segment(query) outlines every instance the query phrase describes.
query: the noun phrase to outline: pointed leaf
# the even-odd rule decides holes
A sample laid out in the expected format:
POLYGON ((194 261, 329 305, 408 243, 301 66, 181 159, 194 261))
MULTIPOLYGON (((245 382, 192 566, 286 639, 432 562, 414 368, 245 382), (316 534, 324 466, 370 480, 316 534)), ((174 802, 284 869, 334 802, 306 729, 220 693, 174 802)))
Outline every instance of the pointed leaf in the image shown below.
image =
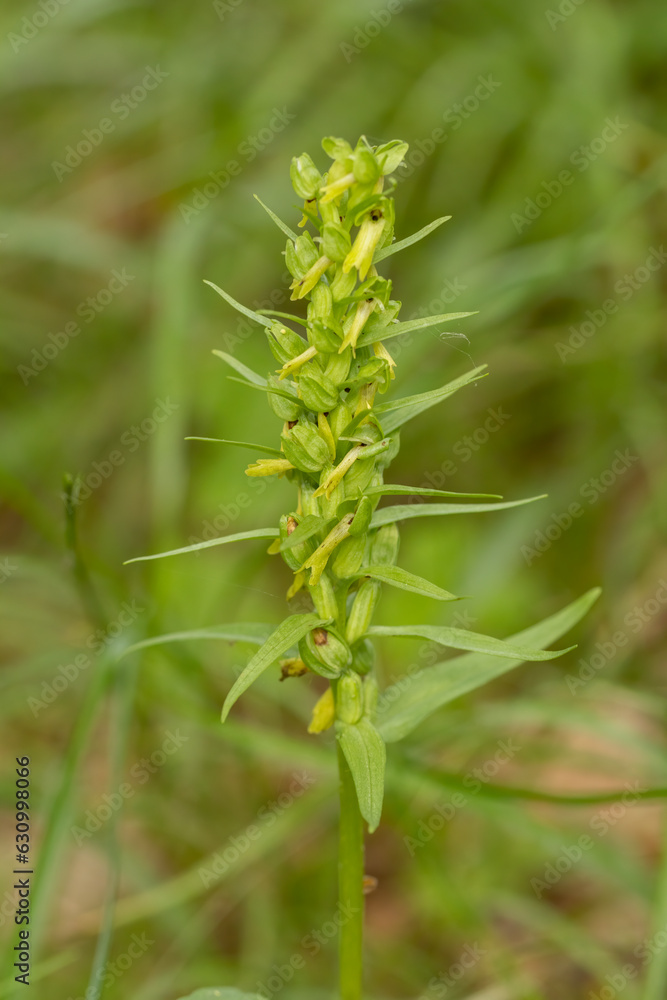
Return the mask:
POLYGON ((372 487, 367 487, 363 492, 369 496, 409 495, 424 496, 434 496, 468 498, 478 498, 501 499, 501 495, 492 494, 470 493, 460 493, 427 488, 406 486, 398 484, 383 484, 383 485, 372 487))
POLYGON ((280 551, 283 551, 307 540, 319 532, 327 530, 331 528, 335 522, 335 519, 329 519, 313 515, 306 515, 296 528, 287 538, 283 540, 280 546, 280 551))
POLYGON ((447 216, 437 219, 429 224, 416 233, 402 240, 388 246, 380 250, 376 251, 373 262, 374 264, 382 260, 395 253, 400 251, 417 242, 427 236, 445 222, 450 220, 453 216, 447 216))
POLYGON ((248 388, 255 389, 270 394, 282 397, 302 408, 304 405, 302 401, 288 392, 269 385, 265 383, 262 385, 237 378, 233 376, 227 376, 228 380, 233 381, 248 388))
POLYGON ((378 527, 390 523, 417 518, 434 516, 473 513, 481 513, 490 511, 507 509, 527 504, 544 498, 546 494, 516 501, 504 501, 499 503, 481 504, 434 504, 412 505, 395 505, 383 508, 375 512, 371 521, 371 528, 378 527))
POLYGON ((353 777, 361 814, 368 824, 369 832, 374 832, 380 821, 384 790, 384 779, 386 756, 385 743, 369 719, 363 718, 356 724, 337 723, 337 737, 353 777))
POLYGON ((181 997, 180 1000, 265 1000, 260 994, 244 992, 238 989, 229 987, 207 988, 197 990, 186 997, 181 997))
POLYGON ((485 377, 486 365, 482 365, 437 389, 426 392, 381 403, 374 407, 374 412, 380 419, 384 433, 389 433, 428 409, 447 399, 460 389, 485 377))
POLYGON ((234 357, 225 352, 215 349, 212 353, 220 358, 241 375, 250 382, 257 386, 267 386, 267 380, 263 377, 256 373, 234 357))
POLYGON ((222 711, 222 723, 226 719, 232 706, 244 691, 272 664, 288 649, 295 645, 312 629, 329 624, 332 619, 323 619, 313 613, 291 615, 279 625, 248 663, 230 690, 225 700, 222 711))
POLYGON ((271 321, 264 316, 250 309, 238 302, 230 295, 214 283, 204 278, 204 282, 208 285, 230 304, 235 309, 253 321, 265 327, 271 327, 271 321))
POLYGON ((357 347, 368 346, 376 342, 394 338, 405 333, 416 332, 436 325, 471 316, 476 315, 477 311, 470 312, 459 312, 423 317, 411 321, 395 323, 376 329, 365 329, 357 341, 357 347))
POLYGON ((295 242, 298 238, 298 234, 296 233, 285 223, 261 200, 257 194, 253 196, 278 227, 280 229, 290 238, 295 242))
MULTIPOLYGON (((468 654, 447 660, 402 679, 388 689, 380 700, 377 725, 386 742, 394 742, 403 738, 438 708, 508 672, 525 661, 521 658, 503 660, 485 654, 468 654)), ((587 613, 600 595, 600 588, 588 592, 558 612, 539 623, 511 636, 508 642, 543 647, 556 641, 579 622, 587 613)))
POLYGON ((221 439, 209 437, 189 436, 184 440, 218 443, 222 443, 234 446, 248 449, 279 457, 284 457, 283 453, 277 449, 258 444, 226 439, 221 439))
POLYGON ((384 565, 382 566, 369 566, 355 574, 353 578, 360 578, 369 577, 403 590, 426 596, 443 601, 455 601, 461 599, 423 578, 394 565, 384 565))
POLYGON ((142 561, 147 561, 187 553, 221 545, 236 541, 258 538, 278 538, 279 532, 277 528, 262 528, 233 534, 203 541, 192 545, 161 553, 137 557, 125 561, 124 565, 142 561))
POLYGON ((544 661, 554 659, 577 647, 572 646, 556 651, 534 649, 527 646, 511 644, 493 637, 457 628, 446 626, 410 625, 406 626, 370 626, 367 635, 412 637, 426 639, 450 648, 472 651, 526 661, 544 661))
POLYGON ((176 632, 148 638, 132 645, 123 651, 122 657, 138 650, 179 641, 186 641, 202 639, 217 639, 232 642, 240 641, 255 645, 261 646, 272 632, 272 626, 264 623, 239 623, 235 625, 212 626, 213 627, 176 632))

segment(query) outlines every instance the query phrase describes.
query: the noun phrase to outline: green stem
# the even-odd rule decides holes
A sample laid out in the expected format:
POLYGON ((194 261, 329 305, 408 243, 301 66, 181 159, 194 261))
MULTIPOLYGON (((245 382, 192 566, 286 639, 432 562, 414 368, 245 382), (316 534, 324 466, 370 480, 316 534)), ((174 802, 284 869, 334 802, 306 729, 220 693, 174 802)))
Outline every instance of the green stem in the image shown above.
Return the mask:
POLYGON ((351 773, 340 746, 337 750, 340 784, 339 871, 339 907, 340 917, 339 962, 340 1000, 362 1000, 362 950, 364 902, 363 898, 364 844, 363 822, 359 809, 356 791, 351 773))

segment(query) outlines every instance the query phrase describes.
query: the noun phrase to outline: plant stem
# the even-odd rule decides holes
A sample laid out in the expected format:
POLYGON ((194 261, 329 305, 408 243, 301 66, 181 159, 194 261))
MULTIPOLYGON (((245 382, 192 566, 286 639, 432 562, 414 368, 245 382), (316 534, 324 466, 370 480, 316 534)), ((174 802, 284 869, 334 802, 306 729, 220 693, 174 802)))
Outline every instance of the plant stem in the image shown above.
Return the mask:
POLYGON ((338 867, 339 875, 339 911, 340 915, 339 966, 340 1000, 362 1000, 362 947, 364 902, 363 898, 364 844, 363 822, 359 809, 353 778, 341 748, 337 746, 338 755, 340 802, 339 853, 338 867))

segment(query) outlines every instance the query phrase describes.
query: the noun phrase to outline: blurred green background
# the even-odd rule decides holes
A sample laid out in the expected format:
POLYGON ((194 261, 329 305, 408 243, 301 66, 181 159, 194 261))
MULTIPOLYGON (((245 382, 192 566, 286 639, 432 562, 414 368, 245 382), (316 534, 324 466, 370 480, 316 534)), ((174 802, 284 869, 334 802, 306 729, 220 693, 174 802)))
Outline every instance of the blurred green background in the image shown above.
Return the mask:
MULTIPOLYGON (((183 439, 192 434, 275 442, 280 427, 261 397, 230 381, 212 349, 225 349, 261 372, 275 367, 263 337, 201 283, 207 277, 250 306, 286 301, 282 236, 252 197, 255 192, 293 226, 299 217, 287 174, 291 156, 307 150, 324 170, 322 135, 408 140, 411 150, 396 193, 398 239, 445 213, 454 218, 428 239, 383 264, 408 319, 419 311, 480 310, 454 329, 468 339, 421 333, 397 352, 400 394, 425 391, 485 362, 491 375, 406 427, 391 481, 549 499, 511 512, 404 526, 401 564, 471 598, 451 612, 399 591, 384 594, 379 621, 452 623, 505 637, 600 583, 604 596, 574 636, 579 649, 554 663, 532 664, 435 714, 419 735, 391 749, 384 821, 368 846, 367 870, 379 880, 368 900, 368 996, 532 1000, 664 997, 667 962, 667 881, 660 801, 573 806, 568 796, 667 786, 664 728, 667 488, 664 320, 667 156, 666 6, 656 0, 588 0, 376 3, 239 0, 212 3, 24 0, 3 8, 1 85, 4 110, 0 244, 2 283, 1 569, 3 813, 3 998, 12 990, 13 758, 31 756, 36 879, 33 900, 33 997, 83 998, 95 963, 103 976, 89 997, 171 1000, 200 986, 233 984, 295 999, 332 997, 335 967, 335 786, 331 740, 304 734, 316 685, 264 676, 221 728, 219 707, 249 648, 194 640, 117 661, 118 650, 144 636, 240 620, 281 621, 290 573, 259 542, 125 568, 123 560, 225 532, 273 524, 290 505, 290 484, 247 480, 243 453, 183 439), (78 514, 78 546, 98 598, 82 603, 86 573, 65 545, 64 472, 81 473, 85 487, 78 514), (494 793, 494 783, 562 796, 553 803, 494 793), (484 775, 459 808, 451 798, 475 767, 484 775), (498 766, 499 740, 521 748, 498 766), (201 875, 217 852, 219 876, 201 875)), ((381 648, 386 681, 435 659, 429 647, 403 639, 381 648)))

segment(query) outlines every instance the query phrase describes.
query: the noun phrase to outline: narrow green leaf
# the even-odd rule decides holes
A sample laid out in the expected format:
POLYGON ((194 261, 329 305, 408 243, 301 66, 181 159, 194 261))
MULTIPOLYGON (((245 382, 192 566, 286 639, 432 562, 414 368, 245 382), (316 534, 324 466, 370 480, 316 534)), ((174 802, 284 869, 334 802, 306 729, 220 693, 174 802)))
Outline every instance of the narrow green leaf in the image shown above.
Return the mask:
POLYGON ((215 626, 199 629, 181 631, 148 638, 131 645, 123 651, 122 657, 138 650, 179 641, 186 641, 202 639, 218 639, 230 642, 240 641, 259 646, 271 635, 272 626, 264 623, 239 623, 234 625, 215 626))
POLYGON ((252 195, 274 222, 285 234, 294 241, 296 241, 299 235, 296 233, 285 223, 261 200, 257 194, 252 195))
POLYGON ((409 625, 407 626, 371 626, 368 630, 368 635, 423 638, 450 648, 477 652, 525 661, 540 661, 553 660, 577 647, 571 646, 561 650, 540 650, 525 646, 512 644, 492 637, 462 629, 445 626, 409 625))
POLYGON ((238 302, 230 295, 214 283, 204 278, 204 282, 208 285, 235 309, 253 321, 265 327, 271 327, 271 321, 265 317, 238 302))
POLYGON ((398 484, 383 484, 383 485, 372 487, 368 487, 363 491, 366 495, 373 496, 406 495, 452 497, 467 498, 475 498, 502 499, 501 495, 492 494, 470 493, 460 493, 427 488, 406 486, 398 484))
POLYGON ((265 1000, 260 994, 244 992, 239 989, 228 987, 206 988, 197 990, 186 997, 181 997, 180 1000, 265 1000))
POLYGON ((263 377, 256 373, 234 357, 225 352, 215 349, 212 353, 220 358, 241 375, 250 382, 257 386, 267 386, 267 380, 263 377))
MULTIPOLYGON (((385 691, 378 708, 378 727, 386 742, 394 742, 403 738, 440 707, 506 673, 524 662, 523 658, 501 660, 495 656, 473 653, 443 661, 400 680, 385 691)), ((511 636, 508 642, 542 647, 556 641, 579 622, 587 613, 600 595, 600 590, 596 588, 588 592, 558 612, 539 623, 511 636)))
POLYGON ((282 318, 300 325, 307 328, 308 325, 306 320, 292 314, 281 311, 269 309, 261 309, 257 311, 261 315, 272 316, 282 318))
POLYGON ((133 558, 124 562, 125 565, 141 561, 147 561, 196 551, 236 541, 258 538, 276 538, 279 534, 278 528, 262 528, 233 534, 211 539, 188 546, 156 554, 133 558))
POLYGON ((400 589, 443 601, 454 601, 461 599, 423 578, 394 565, 379 565, 367 567, 355 574, 354 578, 370 577, 400 589))
POLYGON ((481 513, 490 511, 507 509, 527 504, 544 498, 546 494, 515 501, 504 501, 499 503, 481 504, 434 504, 412 505, 395 505, 383 508, 375 512, 371 521, 371 527, 379 527, 385 524, 416 518, 454 514, 481 513))
POLYGON ((279 457, 284 457, 283 453, 277 449, 258 444, 226 439, 221 439, 209 437, 189 436, 184 440, 193 441, 197 441, 217 443, 221 443, 252 450, 279 457))
POLYGON ((312 613, 291 615, 279 625, 248 663, 231 688, 225 700, 222 711, 221 722, 225 721, 232 706, 240 696, 256 679, 288 649, 295 645, 312 629, 329 624, 332 619, 323 619, 312 613))
POLYGON ((447 216, 438 219, 432 222, 414 234, 404 239, 375 252, 373 263, 377 263, 385 258, 410 246, 427 236, 445 222, 450 220, 453 216, 447 216))
POLYGON ((233 381, 248 388, 254 389, 285 398, 291 402, 303 408, 303 403, 300 399, 286 391, 278 389, 265 383, 262 385, 237 378, 233 376, 227 376, 228 380, 233 381))
POLYGON ((388 434, 423 412, 448 398, 460 389, 485 377, 487 365, 482 365, 437 389, 426 392, 381 403, 374 407, 374 413, 379 417, 384 432, 388 434))
POLYGON ((357 347, 368 346, 376 342, 382 341, 396 337, 406 333, 416 332, 436 325, 471 316, 476 315, 478 311, 459 312, 423 317, 409 321, 390 324, 385 327, 365 329, 357 341, 357 347))
POLYGON ((386 749, 383 739, 369 720, 363 717, 359 722, 353 725, 342 723, 337 724, 337 737, 354 780, 361 814, 368 824, 369 832, 373 832, 379 825, 382 809, 386 755, 386 749))
POLYGON ((280 550, 283 551, 307 540, 320 531, 329 530, 335 522, 335 519, 329 519, 313 515, 306 515, 296 528, 287 538, 283 540, 280 546, 280 550))

